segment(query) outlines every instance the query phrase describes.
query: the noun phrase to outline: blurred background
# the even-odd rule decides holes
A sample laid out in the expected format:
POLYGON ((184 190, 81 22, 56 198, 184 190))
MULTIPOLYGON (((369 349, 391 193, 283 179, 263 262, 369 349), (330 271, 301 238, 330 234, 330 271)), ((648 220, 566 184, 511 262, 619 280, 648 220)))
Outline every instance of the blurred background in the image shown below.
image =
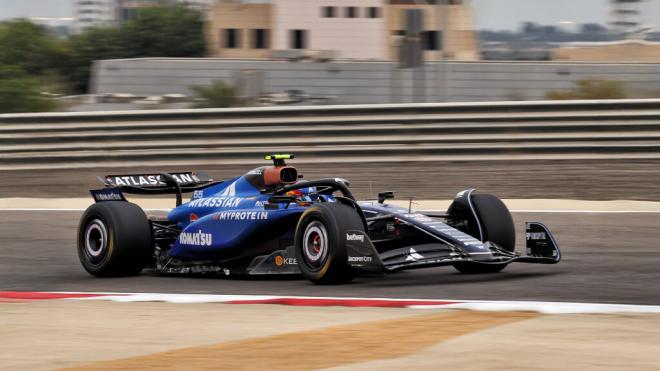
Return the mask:
POLYGON ((357 196, 370 198, 382 189, 397 189, 402 197, 447 198, 458 187, 472 186, 504 197, 527 198, 622 199, 660 199, 655 172, 660 161, 660 101, 644 98, 660 98, 660 1, 652 0, 362 0, 185 1, 173 0, 0 0, 0 168, 26 187, 0 182, 0 193, 8 197, 51 195, 77 197, 96 185, 94 175, 116 172, 117 167, 132 172, 198 169, 222 179, 233 177, 260 163, 264 153, 295 153, 307 177, 340 176, 351 180, 357 196), (230 107, 239 111, 190 111, 175 113, 170 109, 230 107), (598 100, 588 105, 575 100, 598 100))
POLYGON ((337 0, 328 2, 297 0, 248 1, 176 0, 0 0, 0 112, 83 111, 166 108, 429 102, 513 101, 550 99, 647 98, 660 97, 660 32, 655 30, 660 22, 660 2, 648 0, 525 1, 521 0, 337 0))
MULTIPOLYGON (((0 0, 0 291, 150 292, 370 297, 566 301, 604 303, 660 304, 660 257, 656 232, 660 217, 660 0, 215 0, 0 0), (380 191, 395 191, 398 199, 413 208, 432 208, 467 188, 496 195, 509 203, 519 228, 528 220, 541 220, 550 227, 565 252, 561 265, 544 267, 511 267, 504 274, 466 277, 449 271, 418 270, 343 286, 314 286, 305 281, 265 280, 210 280, 152 275, 102 280, 91 279, 80 266, 74 250, 79 215, 92 201, 88 191, 101 187, 97 175, 201 171, 218 180, 232 178, 264 164, 265 153, 294 153, 292 162, 307 179, 334 177, 349 179, 354 196, 372 200, 380 191)), ((194 369, 194 359, 208 369, 228 360, 249 369, 277 369, 300 363, 300 354, 343 360, 351 354, 369 354, 381 344, 355 335, 359 346, 349 348, 334 332, 326 336, 338 349, 327 351, 313 326, 330 326, 333 308, 310 308, 308 318, 300 311, 257 309, 251 317, 241 305, 233 314, 225 307, 142 306, 113 306, 84 301, 5 307, 0 294, 0 336, 11 340, 0 354, 0 369, 47 369, 209 343, 295 330, 301 322, 314 336, 297 338, 308 347, 236 342, 249 353, 237 356, 233 350, 171 364, 171 369, 194 369), (269 347, 274 350, 255 364, 243 361, 269 347)), ((596 323, 579 316, 559 317, 522 333, 506 330, 456 344, 456 354, 441 348, 433 353, 443 359, 425 364, 377 365, 370 369, 435 368, 441 363, 451 369, 510 369, 518 361, 521 369, 565 369, 568 363, 575 368, 656 369, 660 317, 620 317, 627 325, 613 324, 612 318, 600 314, 596 323), (474 353, 476 343, 490 346, 474 353)), ((382 357, 392 357, 398 350, 402 332, 384 336, 370 329, 360 331, 389 344, 382 357)), ((399 321, 414 340, 421 333, 442 327, 421 319, 414 327, 399 321)), ((146 199, 161 211, 175 204, 174 197, 146 199)), ((486 323, 478 318, 451 322, 451 327, 470 328, 469 323, 486 323)), ((518 249, 524 251, 524 229, 519 229, 518 249)), ((365 310, 356 322, 378 318, 365 310)), ((348 308, 340 308, 335 317, 346 321, 348 308)))
MULTIPOLYGON (((245 295, 546 301, 660 305, 658 231, 660 207, 660 0, 118 0, 0 0, 0 336, 4 341, 0 369, 51 369, 77 365, 83 369, 310 369, 405 355, 401 345, 439 343, 442 339, 418 341, 425 333, 454 334, 454 329, 474 331, 431 351, 419 345, 421 361, 402 357, 399 363, 375 363, 370 369, 489 369, 603 369, 659 369, 660 318, 656 315, 540 316, 539 322, 527 321, 532 312, 514 314, 515 327, 483 328, 501 313, 465 318, 451 311, 446 324, 421 317, 360 327, 355 323, 416 315, 403 309, 236 306, 154 303, 106 303, 78 300, 36 301, 54 291, 202 294, 245 295), (97 175, 203 171, 217 180, 233 178, 265 163, 266 153, 295 153, 293 164, 308 179, 334 177, 348 179, 357 199, 373 199, 381 191, 395 191, 399 202, 415 209, 440 208, 460 190, 471 188, 503 198, 513 213, 518 232, 517 251, 525 251, 524 221, 540 220, 549 226, 562 248, 562 263, 556 266, 512 266, 501 274, 465 276, 449 270, 422 269, 384 277, 362 278, 352 285, 316 286, 301 280, 241 279, 218 280, 145 274, 134 278, 93 279, 81 268, 74 249, 79 217, 92 200, 88 190, 101 188, 97 175), (153 354, 156 363, 142 357, 130 363, 90 366, 90 362, 153 354), (324 326, 349 325, 348 332, 321 331, 324 326), (156 353, 184 347, 183 356, 156 353), (203 346, 210 353, 191 353, 189 346, 203 346)), ((138 200, 159 215, 176 204, 173 195, 138 200)))

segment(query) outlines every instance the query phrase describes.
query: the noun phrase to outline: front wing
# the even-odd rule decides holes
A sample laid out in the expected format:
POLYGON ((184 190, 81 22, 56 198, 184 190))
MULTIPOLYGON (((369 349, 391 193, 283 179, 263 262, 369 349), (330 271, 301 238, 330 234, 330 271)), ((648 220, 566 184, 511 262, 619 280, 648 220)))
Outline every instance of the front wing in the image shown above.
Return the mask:
MULTIPOLYGON (((346 232, 348 264, 358 271, 375 273, 453 265, 462 262, 471 262, 476 264, 493 265, 506 265, 514 262, 540 264, 555 264, 561 260, 561 253, 555 239, 546 226, 538 222, 528 222, 526 226, 526 245, 527 255, 523 255, 506 251, 491 243, 484 244, 489 250, 482 253, 469 253, 459 247, 440 244, 427 244, 395 249, 379 254, 367 234, 358 230, 346 232)), ((255 258, 246 270, 249 275, 300 274, 293 247, 255 258)))
POLYGON ((377 271, 395 271, 399 270, 451 265, 461 262, 471 262, 476 264, 493 265, 504 265, 515 262, 539 264, 555 264, 561 260, 561 252, 553 236, 544 224, 537 222, 528 222, 526 226, 526 245, 527 255, 506 251, 489 242, 482 244, 489 250, 480 252, 469 252, 456 245, 449 245, 440 243, 419 245, 396 249, 379 254, 365 233, 358 231, 351 231, 346 235, 359 236, 362 238, 351 237, 347 243, 349 264, 358 270, 377 271))

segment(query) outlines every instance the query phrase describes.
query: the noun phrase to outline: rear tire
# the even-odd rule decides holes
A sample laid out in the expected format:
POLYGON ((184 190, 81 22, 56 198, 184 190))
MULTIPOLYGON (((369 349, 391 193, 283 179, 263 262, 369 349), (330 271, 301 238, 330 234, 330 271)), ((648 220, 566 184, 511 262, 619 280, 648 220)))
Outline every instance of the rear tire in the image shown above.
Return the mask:
MULTIPOLYGON (((511 214, 506 206, 498 197, 488 194, 474 194, 472 197, 472 203, 478 216, 480 225, 484 235, 482 241, 489 241, 494 243, 504 250, 511 252, 515 251, 515 228, 511 214)), ((463 263, 457 263, 453 265, 459 272, 467 274, 474 274, 497 273, 504 269, 508 265, 504 264, 492 264, 494 265, 467 262, 463 263)), ((481 237, 475 220, 468 220, 466 224, 473 227, 465 232, 480 240, 481 237)), ((475 218, 470 212, 466 217, 475 218)))
POLYGON ((354 208, 340 203, 323 203, 312 206, 303 213, 296 228, 295 246, 298 265, 304 277, 317 284, 337 284, 348 283, 354 278, 354 274, 348 262, 348 257, 346 247, 346 232, 358 230, 364 232, 364 226, 360 217, 354 208))
POLYGON ((86 271, 97 277, 113 277, 138 275, 152 258, 153 251, 151 226, 143 210, 137 205, 121 201, 108 201, 94 204, 87 209, 81 218, 78 231, 78 239, 77 248, 80 261, 86 271))

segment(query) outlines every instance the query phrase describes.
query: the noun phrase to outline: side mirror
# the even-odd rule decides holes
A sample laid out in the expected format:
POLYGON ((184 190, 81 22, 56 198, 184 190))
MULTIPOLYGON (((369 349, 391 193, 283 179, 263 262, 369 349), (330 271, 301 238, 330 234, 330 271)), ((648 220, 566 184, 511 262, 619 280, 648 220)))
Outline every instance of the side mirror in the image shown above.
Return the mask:
POLYGON ((379 204, 383 204, 386 199, 390 199, 394 198, 394 192, 392 191, 384 191, 386 192, 382 192, 378 193, 378 202, 379 204))

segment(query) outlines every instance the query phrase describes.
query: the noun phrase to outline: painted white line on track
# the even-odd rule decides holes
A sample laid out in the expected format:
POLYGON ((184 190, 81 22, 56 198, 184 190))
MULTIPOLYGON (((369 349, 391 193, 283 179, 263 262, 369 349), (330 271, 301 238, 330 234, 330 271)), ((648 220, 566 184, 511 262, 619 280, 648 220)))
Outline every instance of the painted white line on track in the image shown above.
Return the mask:
POLYGON ((69 294, 96 294, 100 296, 90 297, 73 298, 69 300, 106 300, 120 302, 164 302, 185 304, 190 303, 260 304, 277 304, 315 306, 313 302, 318 300, 318 306, 328 305, 326 301, 332 301, 335 306, 370 306, 369 303, 383 302, 402 303, 408 308, 423 309, 458 309, 488 311, 531 311, 549 314, 591 314, 614 313, 637 313, 660 314, 660 305, 643 305, 621 304, 554 302, 530 301, 494 301, 472 300, 428 299, 376 298, 344 297, 277 296, 271 295, 228 295, 206 294, 176 294, 154 293, 101 293, 57 292, 69 294), (297 301, 305 304, 296 304, 297 301))

